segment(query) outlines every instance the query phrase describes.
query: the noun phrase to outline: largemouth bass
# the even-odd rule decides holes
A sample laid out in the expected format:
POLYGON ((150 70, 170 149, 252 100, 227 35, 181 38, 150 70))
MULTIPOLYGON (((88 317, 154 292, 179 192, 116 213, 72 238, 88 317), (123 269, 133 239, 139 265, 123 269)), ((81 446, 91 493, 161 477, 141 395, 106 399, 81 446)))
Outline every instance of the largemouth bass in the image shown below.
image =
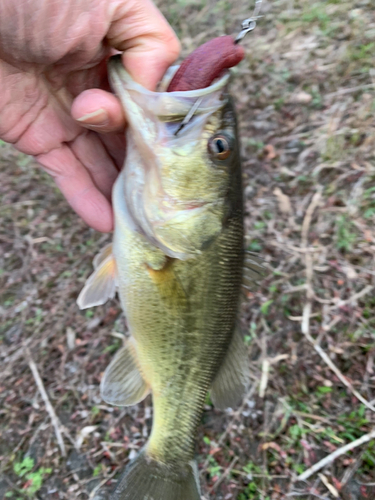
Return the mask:
POLYGON ((195 439, 207 392, 217 408, 235 407, 249 384, 248 360, 236 322, 244 265, 248 263, 248 279, 259 278, 260 267, 254 257, 245 257, 240 156, 235 112, 228 91, 229 72, 225 72, 207 88, 197 90, 165 92, 177 68, 168 71, 158 92, 151 92, 134 82, 117 57, 109 62, 110 82, 122 102, 128 123, 126 161, 112 191, 115 222, 113 245, 106 248, 94 261, 95 271, 88 280, 78 299, 81 308, 102 304, 118 290, 131 335, 125 346, 119 351, 105 372, 101 385, 102 398, 108 403, 123 406, 137 404, 151 392, 154 407, 152 432, 145 447, 125 471, 110 500, 200 500, 200 490, 194 456, 195 439), (194 106, 196 110, 190 121, 181 129, 181 124, 194 106))

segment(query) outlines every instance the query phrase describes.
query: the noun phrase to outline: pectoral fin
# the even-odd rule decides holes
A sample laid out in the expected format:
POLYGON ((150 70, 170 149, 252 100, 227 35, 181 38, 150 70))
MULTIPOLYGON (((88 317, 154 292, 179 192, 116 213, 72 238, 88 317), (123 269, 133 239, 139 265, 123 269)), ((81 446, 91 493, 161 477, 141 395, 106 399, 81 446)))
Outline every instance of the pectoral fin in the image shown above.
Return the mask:
POLYGON ((112 254, 112 243, 110 243, 101 249, 101 251, 94 257, 93 261, 93 265, 94 269, 97 269, 102 262, 109 256, 112 254))
POLYGON ((120 406, 128 406, 136 404, 144 399, 149 394, 149 387, 143 378, 137 363, 137 355, 131 338, 127 343, 117 354, 106 370, 101 382, 101 395, 103 400, 109 404, 120 406))
POLYGON ((210 393, 212 402, 217 409, 225 409, 229 407, 234 408, 240 401, 249 386, 250 376, 249 364, 246 350, 240 332, 236 328, 232 340, 225 358, 213 382, 210 393))
POLYGON ((255 284, 260 280, 267 274, 267 269, 264 267, 262 258, 257 254, 246 250, 245 255, 243 274, 243 284, 246 288, 253 289, 255 284))
POLYGON ((107 246, 94 260, 94 265, 95 269, 91 276, 87 279, 86 283, 77 300, 77 304, 80 309, 84 309, 104 304, 108 300, 114 297, 116 290, 116 267, 114 258, 111 252, 110 253, 107 246), (103 254, 105 250, 107 254, 103 254))

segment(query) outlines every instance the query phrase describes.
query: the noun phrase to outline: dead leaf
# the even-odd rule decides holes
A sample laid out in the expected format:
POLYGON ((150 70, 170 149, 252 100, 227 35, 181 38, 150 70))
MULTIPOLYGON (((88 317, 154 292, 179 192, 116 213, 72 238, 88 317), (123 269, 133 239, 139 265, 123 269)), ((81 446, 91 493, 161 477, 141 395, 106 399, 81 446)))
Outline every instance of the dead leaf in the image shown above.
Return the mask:
POLYGON ((84 440, 84 439, 90 434, 96 430, 97 426, 95 425, 90 425, 92 426, 87 426, 81 429, 78 435, 75 443, 78 450, 82 445, 84 440))
POLYGON ((71 327, 67 327, 66 333, 67 341, 67 345, 69 350, 73 350, 75 347, 75 343, 76 335, 74 331, 71 327))
POLYGON ((279 207, 280 212, 284 214, 291 214, 292 212, 292 208, 290 200, 290 198, 282 192, 280 188, 276 187, 273 192, 273 194, 277 197, 278 201, 279 207))
POLYGON ((264 451, 268 449, 273 449, 279 453, 282 458, 286 458, 287 457, 287 453, 275 442, 265 442, 261 447, 262 450, 264 451))
POLYGON ((364 231, 364 237, 367 242, 371 242, 373 241, 372 232, 370 230, 366 229, 364 231))
POLYGON ((330 483, 329 482, 327 478, 324 474, 319 473, 318 475, 321 480, 326 487, 329 491, 335 498, 339 498, 339 494, 336 488, 330 483))
POLYGON ((271 144, 269 144, 264 147, 264 150, 266 154, 265 158, 268 160, 272 160, 272 159, 276 158, 277 154, 273 145, 271 144))
POLYGON ((350 280, 355 280, 358 276, 358 274, 352 266, 348 265, 344 267, 344 271, 346 275, 346 277, 350 280))
POLYGON ((312 100, 312 95, 307 93, 308 92, 301 91, 294 94, 290 97, 289 102, 293 104, 309 104, 312 100))

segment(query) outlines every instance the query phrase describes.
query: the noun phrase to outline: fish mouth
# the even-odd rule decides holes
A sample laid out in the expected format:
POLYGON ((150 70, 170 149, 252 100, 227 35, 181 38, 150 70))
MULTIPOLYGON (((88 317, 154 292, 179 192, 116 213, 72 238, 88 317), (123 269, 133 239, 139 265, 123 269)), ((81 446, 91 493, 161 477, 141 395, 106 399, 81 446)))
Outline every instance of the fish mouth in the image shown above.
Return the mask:
POLYGON ((225 71, 209 86, 205 88, 187 91, 177 91, 167 92, 168 85, 179 68, 179 65, 169 67, 158 86, 157 91, 149 90, 133 80, 122 64, 121 55, 117 55, 110 58, 108 64, 109 80, 112 88, 123 104, 124 111, 130 127, 138 127, 142 124, 144 129, 149 132, 149 128, 138 112, 134 112, 137 104, 142 108, 143 114, 155 115, 161 122, 170 122, 182 120, 188 113, 198 98, 202 98, 198 109, 196 110, 195 115, 211 113, 225 105, 223 95, 232 73, 230 69, 225 71))
POLYGON ((138 91, 149 97, 158 96, 165 93, 171 96, 180 96, 185 98, 194 97, 211 94, 215 90, 224 86, 232 73, 231 68, 223 70, 219 76, 208 86, 202 89, 198 89, 185 91, 175 91, 167 92, 167 89, 174 75, 180 67, 180 65, 173 65, 168 68, 164 74, 162 80, 158 83, 156 91, 149 90, 133 80, 133 79, 123 66, 121 54, 118 54, 111 57, 108 61, 108 71, 110 83, 116 93, 120 90, 118 86, 120 81, 121 88, 125 88, 138 91), (223 77, 226 80, 223 82, 223 77))

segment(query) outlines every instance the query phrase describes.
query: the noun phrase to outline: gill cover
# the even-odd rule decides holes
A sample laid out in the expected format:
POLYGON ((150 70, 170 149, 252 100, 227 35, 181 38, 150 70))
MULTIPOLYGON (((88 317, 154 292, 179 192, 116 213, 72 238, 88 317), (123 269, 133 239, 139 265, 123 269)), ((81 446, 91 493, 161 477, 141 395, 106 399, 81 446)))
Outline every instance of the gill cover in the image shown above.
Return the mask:
POLYGON ((206 89, 181 92, 165 92, 177 67, 171 68, 162 81, 159 92, 151 92, 135 82, 125 70, 119 57, 114 57, 109 63, 110 82, 122 103, 128 124, 127 135, 127 155, 122 176, 117 181, 122 185, 117 187, 113 202, 116 213, 116 204, 126 205, 126 211, 134 229, 144 235, 149 242, 159 248, 166 256, 183 259, 198 255, 221 230, 226 213, 228 184, 228 164, 218 169, 213 163, 208 145, 213 136, 220 131, 222 124, 222 113, 227 103, 226 90, 229 76, 228 72, 206 89), (199 104, 190 122, 176 134, 183 120, 196 103, 198 99, 199 104))

